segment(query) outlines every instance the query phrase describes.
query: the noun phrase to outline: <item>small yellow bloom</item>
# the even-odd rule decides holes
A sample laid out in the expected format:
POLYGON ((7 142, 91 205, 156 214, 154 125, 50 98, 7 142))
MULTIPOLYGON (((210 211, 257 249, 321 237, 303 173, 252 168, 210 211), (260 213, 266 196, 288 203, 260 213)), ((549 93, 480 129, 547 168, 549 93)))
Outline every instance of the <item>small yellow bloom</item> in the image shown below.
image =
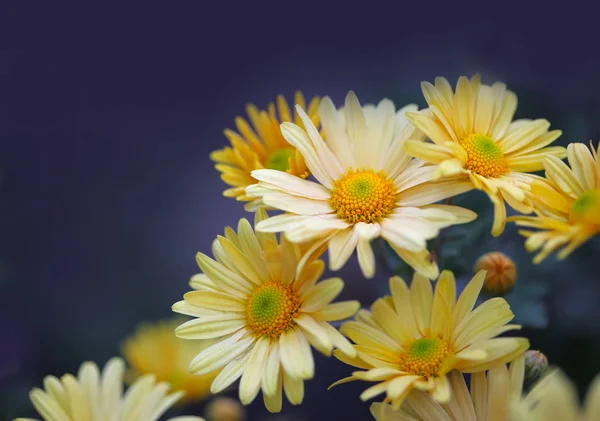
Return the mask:
POLYGON ((483 287, 484 292, 495 295, 501 295, 506 293, 514 287, 517 276, 517 269, 513 260, 502 252, 491 252, 483 255, 476 261, 474 268, 475 273, 484 270, 487 272, 483 287))
MULTIPOLYGON (((216 168, 221 174, 221 179, 231 187, 223 192, 224 196, 247 202, 244 209, 251 211, 256 209, 261 201, 245 195, 245 188, 250 185, 255 184, 256 180, 251 175, 251 171, 259 169, 271 169, 283 171, 305 179, 309 174, 307 167, 301 154, 285 140, 281 133, 279 126, 281 122, 292 122, 304 128, 304 126, 297 112, 292 113, 284 97, 280 95, 277 99, 276 104, 270 103, 267 110, 258 110, 254 105, 250 104, 245 108, 252 126, 242 117, 236 117, 235 122, 238 132, 227 129, 223 132, 229 140, 232 146, 212 152, 210 156, 216 164, 216 168)), ((308 105, 308 115, 313 124, 318 126, 319 122, 318 108, 319 104, 319 98, 314 96, 308 105)), ((306 105, 302 93, 296 92, 294 99, 294 104, 298 104, 304 109, 306 105)))
MULTIPOLYGON (((311 346, 329 357, 335 347, 351 357, 356 354, 348 340, 328 322, 350 318, 358 309, 360 304, 356 301, 332 302, 345 285, 338 277, 318 282, 324 270, 324 263, 316 258, 324 251, 321 245, 304 249, 283 239, 280 243, 274 233, 255 233, 247 219, 241 219, 236 232, 230 228, 213 243, 214 260, 201 253, 197 254, 197 261, 203 273, 193 277, 190 283, 195 290, 184 295, 184 299, 173 306, 175 312, 195 317, 180 326, 174 332, 182 339, 215 339, 215 344, 200 352, 190 363, 190 372, 201 375, 223 368, 211 385, 212 392, 217 394, 241 378, 239 388, 240 401, 245 405, 253 401, 261 389, 266 408, 272 412, 280 412, 282 404, 282 392, 294 406, 302 403, 304 396, 304 381, 314 377, 314 362, 311 346)), ((260 208, 255 215, 255 225, 268 218, 264 209, 260 208)))
POLYGON ((407 118, 432 141, 409 140, 406 144, 407 153, 438 166, 433 177, 454 180, 457 184, 469 180, 471 187, 485 192, 494 205, 494 221, 491 233, 496 236, 502 234, 506 220, 506 202, 520 213, 532 213, 532 206, 528 197, 529 185, 538 177, 528 173, 541 170, 544 156, 566 157, 564 147, 546 147, 562 134, 559 130, 548 131, 550 123, 544 119, 512 121, 517 105, 517 97, 500 82, 490 86, 480 84, 479 75, 470 80, 465 77, 459 78, 454 93, 447 79, 436 77, 435 86, 427 82, 422 82, 422 90, 430 108, 417 112, 407 113, 407 118))
POLYGON ((406 398, 401 409, 395 411, 391 405, 383 403, 375 403, 371 405, 371 412, 377 421, 447 421, 451 420, 464 421, 509 421, 508 416, 512 403, 521 399, 524 368, 523 355, 511 362, 509 370, 506 364, 497 365, 484 372, 475 373, 471 375, 470 386, 468 390, 463 374, 456 370, 449 373, 448 377, 452 391, 451 398, 448 404, 442 405, 422 391, 414 390, 406 398))
POLYGON ((583 408, 579 405, 576 388, 561 371, 554 369, 535 385, 523 400, 513 402, 510 414, 510 421, 595 421, 600 420, 600 375, 596 376, 589 387, 583 408))
POLYGON ((366 370, 353 372, 351 377, 340 380, 337 384, 355 380, 378 382, 361 394, 361 399, 367 400, 386 392, 385 403, 391 403, 394 410, 399 408, 411 390, 416 389, 428 392, 435 401, 447 404, 452 398, 452 390, 448 375, 453 370, 470 373, 478 373, 514 359, 525 351, 529 345, 528 339, 511 337, 497 338, 501 333, 521 327, 507 324, 514 316, 507 302, 502 298, 493 298, 473 309, 485 278, 485 272, 481 271, 471 280, 457 300, 455 279, 452 272, 442 271, 433 292, 430 281, 418 274, 414 275, 410 289, 400 277, 390 278, 391 295, 377 300, 372 306, 370 311, 360 310, 355 321, 345 322, 339 330, 355 342, 356 358, 350 358, 336 351, 333 355, 347 364, 366 370))
MULTIPOLYGON (((101 373, 95 363, 89 362, 82 364, 77 377, 67 373, 59 379, 53 376, 44 377, 44 390, 35 387, 30 393, 31 401, 38 412, 45 421, 78 421, 82 420, 141 421, 156 421, 177 401, 184 395, 181 391, 168 394, 169 387, 167 383, 156 382, 155 375, 145 375, 132 383, 127 393, 123 394, 123 377, 125 369, 124 362, 119 358, 113 358, 105 366, 101 373)), ((173 418, 169 421, 204 421, 204 418, 189 416, 173 418)), ((29 419, 20 418, 14 421, 33 421, 29 419)))
POLYGON ((583 243, 600 232, 600 144, 598 152, 580 143, 571 143, 567 149, 569 167, 556 157, 549 156, 543 161, 547 179, 534 182, 530 188, 536 207, 536 216, 521 216, 508 218, 520 226, 537 229, 540 231, 521 230, 520 233, 526 237, 525 248, 531 252, 540 250, 533 260, 536 264, 561 247, 565 247, 556 255, 559 260, 564 259, 583 243))
POLYGON ((131 368, 127 374, 126 379, 131 382, 144 375, 154 374, 158 381, 169 383, 172 389, 177 391, 182 390, 185 394, 180 403, 195 400, 201 400, 211 395, 210 390, 210 385, 219 372, 218 370, 202 375, 192 375, 188 369, 189 361, 199 352, 211 345, 212 341, 187 341, 176 337, 174 331, 176 327, 187 320, 184 318, 176 318, 171 320, 141 325, 135 333, 125 341, 122 347, 122 353, 131 368))

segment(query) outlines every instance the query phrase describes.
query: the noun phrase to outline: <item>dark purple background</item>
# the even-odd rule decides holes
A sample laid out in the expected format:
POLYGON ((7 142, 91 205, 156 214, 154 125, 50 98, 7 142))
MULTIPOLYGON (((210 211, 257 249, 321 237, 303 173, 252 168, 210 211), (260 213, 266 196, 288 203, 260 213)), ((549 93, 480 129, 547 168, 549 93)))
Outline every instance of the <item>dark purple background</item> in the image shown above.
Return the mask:
MULTIPOLYGON (((140 321, 170 316, 170 307, 187 289, 187 278, 198 270, 193 257, 198 250, 207 252, 214 236, 246 215, 238 203, 220 196, 224 186, 208 158, 209 152, 227 144, 222 132, 250 101, 263 106, 281 92, 290 98, 296 88, 308 95, 330 95, 339 104, 348 89, 354 89, 363 102, 374 102, 385 96, 423 103, 418 82, 442 75, 453 81, 460 75, 481 72, 486 82, 502 80, 515 90, 540 93, 533 102, 541 117, 567 114, 573 123, 564 141, 585 141, 599 136, 600 60, 597 14, 564 4, 558 9, 504 3, 478 4, 460 10, 452 1, 441 7, 429 2, 418 11, 413 3, 316 5, 300 2, 280 2, 266 8, 249 1, 242 6, 222 2, 179 2, 162 7, 61 7, 16 1, 0 11, 0 170, 0 417, 28 414, 27 391, 46 375, 75 371, 83 359, 97 360, 100 364, 119 352, 119 343, 140 321)), ((326 392, 324 387, 348 372, 347 366, 320 357, 316 379, 307 384, 306 404, 287 413, 305 414, 311 419, 368 419, 367 405, 358 403, 357 395, 364 385, 345 385, 326 392)), ((354 260, 342 273, 348 285, 342 298, 360 298, 367 306, 378 294, 357 272, 354 260)), ((576 293, 570 314, 590 295, 576 293)), ((260 397, 251 409, 254 415, 263 413, 260 397)), ((587 276, 591 263, 576 276, 587 276)), ((581 368, 584 384, 591 376, 581 368)))

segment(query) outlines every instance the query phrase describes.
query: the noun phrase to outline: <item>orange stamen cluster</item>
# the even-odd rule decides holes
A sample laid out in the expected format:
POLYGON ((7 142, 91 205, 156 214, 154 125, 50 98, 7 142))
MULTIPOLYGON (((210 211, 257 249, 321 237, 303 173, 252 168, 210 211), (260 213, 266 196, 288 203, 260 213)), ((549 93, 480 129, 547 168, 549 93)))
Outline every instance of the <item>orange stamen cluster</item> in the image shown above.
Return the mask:
POLYGON ((294 324, 294 320, 299 314, 300 303, 296 293, 290 286, 282 284, 280 281, 267 281, 254 290, 247 303, 246 310, 248 326, 259 336, 267 335, 273 337, 278 337, 294 324))
POLYGON ((429 378, 440 376, 440 368, 444 360, 450 351, 450 347, 447 341, 436 338, 421 338, 412 343, 406 352, 402 353, 400 357, 400 370, 416 375, 422 376, 428 379, 429 378))
POLYGON ((507 172, 504 156, 502 151, 495 141, 483 135, 477 134, 471 134, 459 142, 467 154, 467 160, 465 168, 485 177, 499 177, 507 172))
POLYGON ((395 207, 397 193, 392 181, 388 179, 382 171, 362 170, 356 171, 351 169, 334 183, 330 204, 340 218, 352 224, 360 222, 371 223, 379 222, 391 213, 395 207))

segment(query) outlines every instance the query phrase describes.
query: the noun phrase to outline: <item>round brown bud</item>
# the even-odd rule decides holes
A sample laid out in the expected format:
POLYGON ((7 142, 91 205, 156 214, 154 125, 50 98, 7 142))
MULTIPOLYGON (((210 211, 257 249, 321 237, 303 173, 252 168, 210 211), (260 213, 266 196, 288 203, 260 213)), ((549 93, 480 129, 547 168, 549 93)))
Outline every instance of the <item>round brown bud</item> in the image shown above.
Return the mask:
POLYGON ((481 270, 486 270, 487 272, 483 287, 483 291, 489 294, 496 295, 502 295, 508 292, 514 287, 517 276, 517 269, 513 260, 502 252, 490 252, 481 256, 477 261, 474 267, 475 274, 481 270))
POLYGON ((243 421, 245 418, 245 409, 238 400, 228 397, 220 396, 213 399, 206 405, 205 412, 205 417, 207 421, 243 421))

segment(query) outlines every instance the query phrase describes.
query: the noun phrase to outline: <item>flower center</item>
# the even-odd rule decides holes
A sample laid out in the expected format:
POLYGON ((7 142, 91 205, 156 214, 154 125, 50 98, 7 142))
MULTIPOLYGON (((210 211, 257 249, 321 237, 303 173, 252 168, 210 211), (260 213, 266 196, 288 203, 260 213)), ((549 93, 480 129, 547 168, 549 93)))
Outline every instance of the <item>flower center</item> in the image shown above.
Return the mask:
POLYGON ((351 169, 335 182, 330 201, 332 207, 340 218, 350 223, 356 223, 360 222, 371 223, 378 222, 392 212, 395 207, 396 199, 396 191, 392 181, 388 180, 382 171, 362 170, 356 171, 351 169))
POLYGON ((281 282, 273 281, 262 283, 251 295, 247 303, 246 309, 248 325, 258 335, 268 335, 272 337, 278 337, 285 331, 293 325, 295 319, 299 313, 300 302, 294 290, 289 286, 283 285, 281 282))
POLYGON ((269 155, 265 164, 265 168, 286 172, 289 168, 289 158, 294 157, 296 152, 294 148, 283 148, 277 150, 273 152, 269 155))
POLYGON ((465 168, 485 177, 498 177, 506 172, 505 162, 503 153, 499 146, 491 139, 483 135, 477 134, 471 134, 459 142, 466 152, 468 157, 465 168))
POLYGON ((450 351, 449 343, 439 338, 423 338, 417 340, 411 344, 407 351, 400 356, 400 369, 411 374, 418 375, 428 378, 440 376, 439 370, 443 361, 450 351))
POLYGON ((600 225, 600 189, 593 189, 585 192, 573 203, 571 211, 571 218, 574 222, 578 222, 591 225, 600 225))

